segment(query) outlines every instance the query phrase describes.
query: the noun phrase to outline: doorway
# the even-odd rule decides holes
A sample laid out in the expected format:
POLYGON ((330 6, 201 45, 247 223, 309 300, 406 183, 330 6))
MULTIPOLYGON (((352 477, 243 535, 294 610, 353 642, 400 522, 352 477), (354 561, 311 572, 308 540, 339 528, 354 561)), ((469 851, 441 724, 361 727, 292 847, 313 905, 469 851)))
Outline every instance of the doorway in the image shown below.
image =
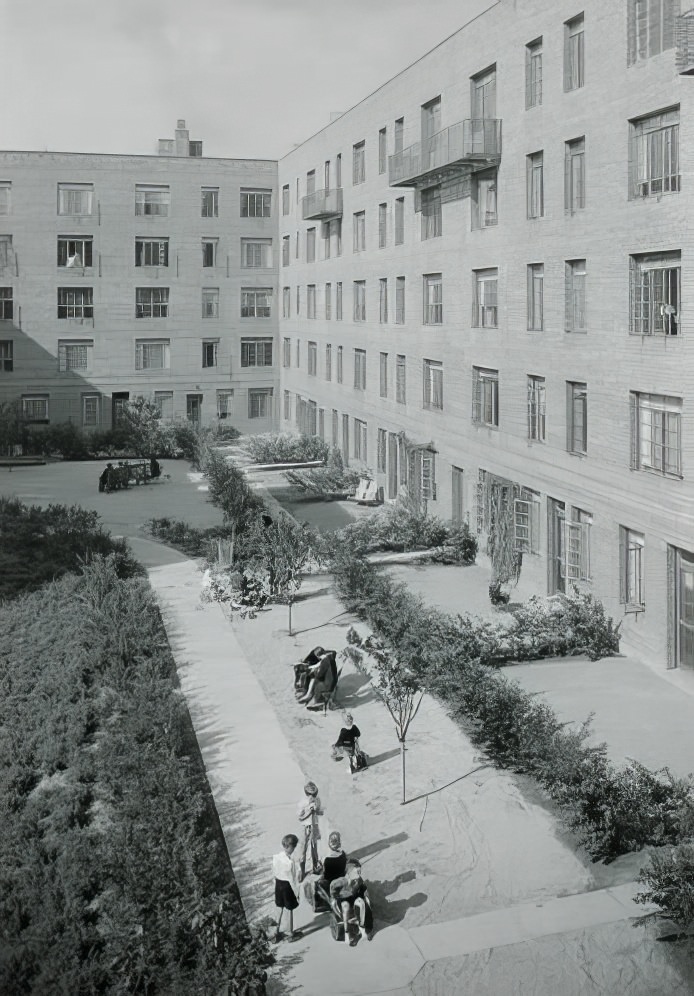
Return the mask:
POLYGON ((188 394, 186 397, 186 414, 188 421, 198 425, 201 418, 201 411, 203 396, 199 394, 188 394))
POLYGON ((129 392, 114 392, 112 395, 112 411, 111 409, 112 426, 116 426, 122 421, 124 409, 129 400, 129 392))

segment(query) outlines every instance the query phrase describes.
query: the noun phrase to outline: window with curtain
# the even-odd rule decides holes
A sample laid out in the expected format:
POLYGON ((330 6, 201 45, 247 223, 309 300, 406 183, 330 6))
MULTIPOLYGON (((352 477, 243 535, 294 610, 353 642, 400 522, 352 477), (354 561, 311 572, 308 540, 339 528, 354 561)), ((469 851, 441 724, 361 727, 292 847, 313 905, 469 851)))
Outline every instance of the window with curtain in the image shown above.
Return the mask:
POLYGON ((473 303, 472 326, 482 328, 498 327, 498 270, 494 268, 473 271, 473 303))
POLYGON ((477 229, 485 228, 497 225, 497 170, 490 170, 473 175, 471 190, 472 228, 477 229))
POLYGON ((527 329, 533 331, 539 331, 543 329, 543 300, 544 266, 541 262, 527 265, 527 329))
POLYGON ((680 186, 679 139, 679 122, 680 112, 678 107, 668 111, 635 120, 630 123, 630 197, 648 197, 679 191, 680 186))
POLYGON ((443 324, 442 274, 426 274, 423 278, 423 295, 424 299, 423 320, 424 324, 434 325, 443 324))
POLYGON ((525 107, 529 109, 542 104, 542 37, 526 45, 525 52, 526 85, 525 98, 525 107))
POLYGON ((443 410, 443 367, 442 362, 425 359, 423 362, 423 406, 428 409, 443 410))
POLYGON ((571 91, 583 87, 584 83, 584 16, 582 14, 564 23, 564 91, 571 91))
POLYGON ((575 140, 565 143, 565 210, 571 214, 585 208, 585 139, 582 137, 575 140))
POLYGON ((545 442, 546 420, 546 391, 545 378, 537 376, 527 376, 527 401, 528 439, 540 442, 545 442))
POLYGON ((575 333, 585 333, 587 329, 586 306, 586 260, 570 260, 565 262, 565 331, 575 333))
POLYGON ((527 218, 531 219, 542 218, 544 214, 544 200, 543 151, 539 151, 525 157, 526 159, 527 218))
POLYGON ((422 228, 421 240, 426 240, 432 238, 437 237, 442 235, 442 215, 441 192, 440 187, 436 186, 422 191, 421 198, 422 228))
POLYGON ((567 382, 567 451, 576 454, 586 454, 587 450, 587 385, 582 382, 567 382))
POLYGON ((674 47, 676 43, 676 18, 680 13, 680 0, 628 0, 628 19, 627 23, 628 41, 628 64, 632 66, 635 62, 650 58, 674 47))
POLYGON ((499 381, 498 370, 478 367, 473 367, 473 396, 472 417, 474 422, 491 427, 499 427, 499 381))

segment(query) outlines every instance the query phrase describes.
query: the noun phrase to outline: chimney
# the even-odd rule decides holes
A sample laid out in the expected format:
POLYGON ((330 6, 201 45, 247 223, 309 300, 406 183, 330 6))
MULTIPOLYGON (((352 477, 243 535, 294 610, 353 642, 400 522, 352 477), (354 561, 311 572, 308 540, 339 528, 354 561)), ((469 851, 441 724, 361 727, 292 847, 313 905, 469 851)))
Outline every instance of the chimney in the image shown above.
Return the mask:
POLYGON ((189 131, 186 127, 185 119, 178 119, 174 139, 158 139, 158 155, 163 156, 188 157, 202 157, 202 141, 190 141, 189 136, 189 131))

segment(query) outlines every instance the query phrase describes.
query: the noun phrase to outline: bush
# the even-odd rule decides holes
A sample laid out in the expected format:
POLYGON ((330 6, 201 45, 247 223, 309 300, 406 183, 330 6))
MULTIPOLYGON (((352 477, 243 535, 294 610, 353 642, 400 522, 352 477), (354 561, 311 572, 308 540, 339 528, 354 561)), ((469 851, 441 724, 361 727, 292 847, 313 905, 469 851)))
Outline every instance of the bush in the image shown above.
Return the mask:
POLYGON ((342 455, 337 447, 332 447, 329 453, 326 466, 322 467, 285 472, 285 476, 290 483, 318 497, 331 498, 337 495, 348 495, 354 493, 363 475, 360 471, 344 467, 342 455))
POLYGON ((689 928, 694 921, 694 839, 690 838, 663 852, 651 855, 649 865, 640 872, 638 881, 647 886, 647 890, 638 894, 634 897, 636 903, 647 904, 656 904, 660 909, 648 915, 643 919, 666 919, 683 928, 689 928))
POLYGON ((246 441, 246 449, 253 462, 263 464, 300 462, 314 460, 326 460, 330 450, 329 445, 318 436, 285 434, 260 434, 247 437, 246 441))
POLYGON ((192 557, 203 557, 208 560, 214 560, 217 548, 217 540, 223 540, 227 542, 231 539, 231 529, 226 526, 216 526, 204 528, 190 527, 186 522, 163 517, 149 520, 144 524, 147 531, 154 537, 183 552, 192 557))
POLYGON ((471 564, 475 563, 479 543, 466 522, 460 523, 452 522, 446 525, 447 531, 446 536, 440 548, 436 550, 432 559, 437 562, 448 564, 471 564))
POLYGON ((209 791, 184 701, 175 686, 175 669, 153 596, 143 579, 120 580, 112 558, 95 560, 80 576, 69 576, 0 608, 0 912, 4 938, 0 958, 0 991, 8 993, 147 993, 151 996, 207 996, 212 993, 261 994, 269 958, 267 942, 246 924, 222 837, 215 834, 209 791))

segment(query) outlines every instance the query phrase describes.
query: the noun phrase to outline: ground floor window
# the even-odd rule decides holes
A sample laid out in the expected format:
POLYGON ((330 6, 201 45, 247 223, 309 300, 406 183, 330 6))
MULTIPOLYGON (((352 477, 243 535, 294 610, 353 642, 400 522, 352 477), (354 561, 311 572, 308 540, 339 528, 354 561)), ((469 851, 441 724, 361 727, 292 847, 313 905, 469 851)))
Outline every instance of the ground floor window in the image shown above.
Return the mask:
POLYGON ((638 611, 645 609, 644 574, 644 552, 645 538, 643 534, 623 526, 619 526, 620 583, 620 600, 625 606, 627 611, 638 611))
POLYGON ((220 419, 225 419, 231 416, 233 405, 233 390, 226 390, 217 390, 216 394, 217 408, 217 417, 220 419))
POLYGON ((173 418, 173 391, 161 391, 154 393, 154 403, 159 412, 162 421, 170 422, 173 418))
POLYGON ((694 552, 668 546, 668 599, 669 603, 668 654, 670 666, 694 668, 694 552))
POLYGON ((100 395, 82 395, 82 426, 85 428, 92 428, 97 427, 100 423, 100 395))
POLYGON ((49 422, 49 395, 26 395, 22 397, 22 413, 24 418, 29 422, 49 422))
POLYGON ((254 419, 258 418, 262 419, 269 418, 271 414, 272 397, 273 393, 272 387, 265 389, 251 389, 248 393, 248 419, 254 419))

